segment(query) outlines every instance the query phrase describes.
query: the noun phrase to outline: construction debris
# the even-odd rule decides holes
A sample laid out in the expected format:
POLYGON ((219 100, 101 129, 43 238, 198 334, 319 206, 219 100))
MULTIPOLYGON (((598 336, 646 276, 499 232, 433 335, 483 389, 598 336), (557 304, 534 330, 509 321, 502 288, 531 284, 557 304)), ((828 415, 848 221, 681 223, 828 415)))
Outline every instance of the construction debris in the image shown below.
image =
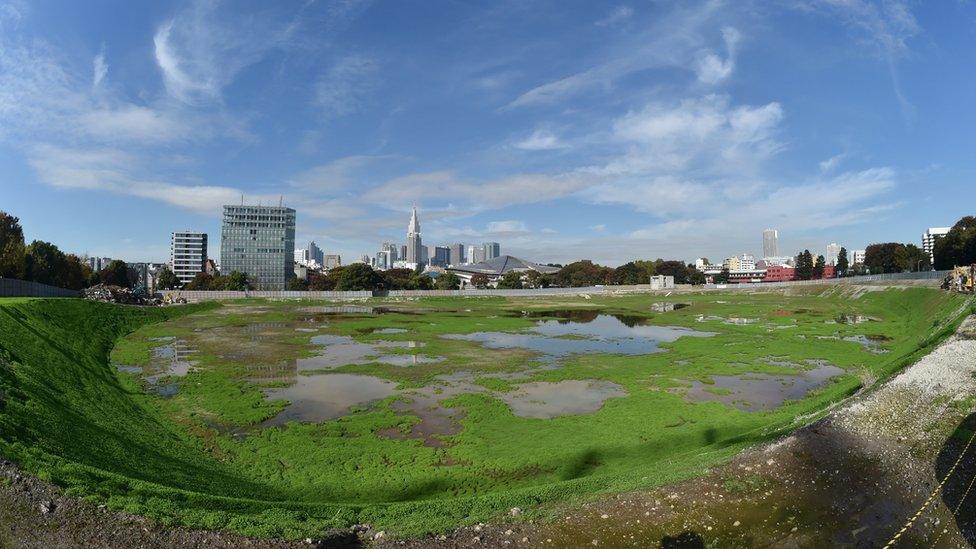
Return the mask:
POLYGON ((162 305, 162 300, 155 296, 146 295, 144 291, 141 292, 118 286, 99 284, 82 290, 83 297, 90 300, 104 302, 133 305, 162 305))

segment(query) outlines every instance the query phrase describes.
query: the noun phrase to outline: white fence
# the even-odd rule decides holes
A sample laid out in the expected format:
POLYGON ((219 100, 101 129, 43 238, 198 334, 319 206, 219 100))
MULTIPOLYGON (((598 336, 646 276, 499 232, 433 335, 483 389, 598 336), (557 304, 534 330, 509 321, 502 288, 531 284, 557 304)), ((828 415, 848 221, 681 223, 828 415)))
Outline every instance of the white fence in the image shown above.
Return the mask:
POLYGON ((80 295, 78 291, 61 288, 30 281, 8 278, 0 278, 0 297, 77 297, 80 295))
MULTIPOLYGON (((610 295, 615 294, 716 289, 715 285, 696 287, 681 285, 671 289, 655 290, 649 284, 639 285, 615 285, 567 288, 558 287, 554 288, 511 290, 500 289, 432 290, 348 291, 191 291, 176 290, 161 292, 175 298, 183 298, 190 302, 213 300, 225 300, 251 298, 329 300, 361 300, 373 297, 408 298, 429 297, 536 297, 582 295, 610 295)), ((949 271, 929 271, 912 273, 900 273, 804 281, 727 284, 726 289, 742 289, 771 288, 793 286, 845 284, 859 284, 886 281, 909 280, 942 280, 949 271)))

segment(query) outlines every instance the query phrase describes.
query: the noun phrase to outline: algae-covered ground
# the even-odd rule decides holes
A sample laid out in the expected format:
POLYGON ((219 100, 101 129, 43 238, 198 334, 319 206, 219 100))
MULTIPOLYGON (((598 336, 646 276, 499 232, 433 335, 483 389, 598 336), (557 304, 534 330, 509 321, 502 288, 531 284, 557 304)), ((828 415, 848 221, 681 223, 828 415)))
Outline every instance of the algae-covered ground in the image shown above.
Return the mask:
POLYGON ((441 531, 521 508, 529 518, 539 503, 582 501, 596 494, 657 486, 694 476, 743 449, 811 421, 830 404, 900 369, 953 330, 963 311, 960 297, 928 289, 818 289, 809 290, 562 298, 455 298, 365 302, 354 305, 301 301, 246 301, 163 309, 143 309, 65 300, 0 300, 0 452, 80 497, 171 523, 263 536, 306 537, 363 522, 402 535, 441 531))

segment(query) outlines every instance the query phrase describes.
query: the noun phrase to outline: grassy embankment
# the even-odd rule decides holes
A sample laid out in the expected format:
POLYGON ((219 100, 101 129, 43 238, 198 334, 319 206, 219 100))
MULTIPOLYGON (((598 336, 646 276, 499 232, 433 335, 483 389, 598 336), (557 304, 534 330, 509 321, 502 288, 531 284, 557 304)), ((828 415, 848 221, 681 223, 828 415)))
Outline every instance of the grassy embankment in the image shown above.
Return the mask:
POLYGON ((0 452, 80 496, 168 522, 268 536, 304 537, 362 521, 405 534, 442 530, 517 507, 577 500, 598 493, 654 486, 692 476, 748 446, 786 432, 871 380, 885 377, 917 358, 953 329, 962 298, 928 289, 873 291, 855 300, 841 291, 771 292, 691 295, 677 298, 691 306, 667 313, 649 313, 654 297, 506 299, 431 299, 401 304, 424 314, 357 315, 331 319, 320 332, 354 336, 358 341, 413 340, 423 344, 422 353, 446 360, 407 367, 376 364, 349 365, 332 371, 373 375, 398 382, 401 387, 423 387, 440 374, 464 371, 477 373, 476 383, 497 394, 464 394, 442 404, 463 409, 462 433, 444 438, 444 447, 376 435, 387 428, 405 431, 420 419, 394 411, 392 398, 333 421, 260 430, 254 425, 278 413, 287 403, 266 400, 261 389, 294 381, 293 361, 314 354, 309 333, 294 330, 306 315, 295 303, 248 302, 219 308, 139 309, 65 300, 0 300, 0 434, 0 452), (443 339, 444 334, 520 330, 535 323, 519 310, 594 309, 645 319, 647 323, 715 331, 710 338, 685 337, 663 346, 667 352, 638 356, 598 354, 569 357, 556 369, 532 371, 527 381, 598 379, 621 384, 629 396, 608 400, 599 412, 544 420, 516 416, 496 395, 514 389, 513 381, 499 374, 524 370, 537 356, 522 349, 486 351, 473 342, 443 339), (688 402, 682 392, 693 381, 709 382, 714 375, 796 372, 782 362, 802 364, 809 360, 827 361, 848 372, 806 398, 768 411, 746 411, 717 402, 688 402), (174 336, 194 343, 199 370, 179 379, 180 391, 168 400, 152 395, 138 376, 116 372, 108 359, 115 340, 134 330, 111 353, 114 363, 146 365, 157 337, 174 336), (886 354, 872 354, 855 342, 817 337, 883 335, 886 354), (841 314, 860 314, 877 319, 863 324, 835 324, 841 314), (699 315, 756 319, 755 324, 731 325, 717 319, 698 321, 699 315), (264 382, 254 381, 255 366, 272 372, 264 382), (407 328, 403 334, 377 334, 382 328, 407 328))

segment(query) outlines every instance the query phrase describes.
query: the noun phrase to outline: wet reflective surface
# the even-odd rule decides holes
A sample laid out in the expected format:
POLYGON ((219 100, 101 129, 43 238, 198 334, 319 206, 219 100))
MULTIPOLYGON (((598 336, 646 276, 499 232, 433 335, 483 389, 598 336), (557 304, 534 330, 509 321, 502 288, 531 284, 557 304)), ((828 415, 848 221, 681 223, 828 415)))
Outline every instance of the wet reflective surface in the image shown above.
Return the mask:
POLYGON ((423 343, 412 341, 386 341, 360 342, 351 337, 327 334, 311 337, 312 345, 322 346, 322 350, 314 357, 298 359, 297 366, 299 371, 305 371, 336 368, 341 366, 355 364, 380 363, 402 366, 431 363, 443 361, 444 357, 433 357, 420 354, 419 349, 423 347, 423 343), (389 349, 414 349, 418 351, 399 354, 389 353, 389 349))
POLYGON ((538 322, 536 326, 524 332, 483 332, 461 335, 447 335, 446 338, 478 342, 488 348, 519 348, 531 350, 552 358, 564 357, 573 354, 591 354, 595 353, 637 355, 649 354, 663 351, 657 346, 661 343, 672 342, 681 337, 708 337, 715 334, 682 328, 629 323, 617 316, 597 314, 589 321, 564 320, 545 320, 538 322))
POLYGON ((353 407, 367 406, 393 395, 396 389, 397 383, 366 375, 338 374, 299 375, 292 386, 284 388, 266 389, 265 393, 268 398, 274 400, 283 399, 291 402, 280 414, 265 422, 263 426, 274 426, 283 425, 290 421, 321 422, 347 415, 353 407))
POLYGON ((607 399, 627 396, 627 392, 619 384, 598 380, 566 380, 558 382, 536 382, 520 384, 515 391, 503 394, 499 397, 507 403, 515 415, 533 418, 550 419, 560 416, 592 413, 598 411, 607 399))
POLYGON ((710 376, 714 383, 708 384, 695 380, 685 393, 686 398, 693 401, 718 401, 748 411, 767 410, 781 406, 785 401, 802 399, 810 392, 825 385, 831 379, 845 373, 844 369, 822 362, 814 362, 812 369, 800 371, 797 375, 778 375, 755 373, 750 373, 739 375, 722 375, 710 376))

